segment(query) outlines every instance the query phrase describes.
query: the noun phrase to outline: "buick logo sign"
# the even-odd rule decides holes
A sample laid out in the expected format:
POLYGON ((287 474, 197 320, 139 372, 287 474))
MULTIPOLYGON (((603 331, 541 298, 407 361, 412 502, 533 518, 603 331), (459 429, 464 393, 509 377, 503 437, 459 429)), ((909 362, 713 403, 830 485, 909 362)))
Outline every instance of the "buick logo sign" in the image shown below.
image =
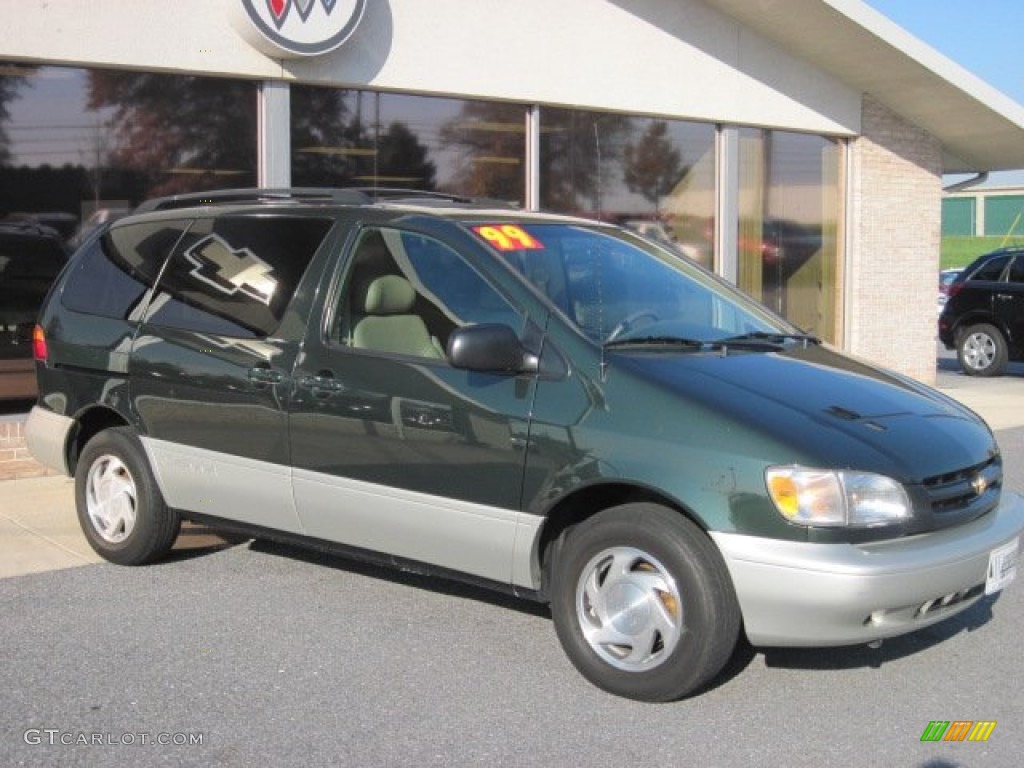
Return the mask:
POLYGON ((235 28, 251 43, 261 51, 275 57, 317 56, 335 50, 350 37, 362 17, 367 0, 233 0, 235 28))

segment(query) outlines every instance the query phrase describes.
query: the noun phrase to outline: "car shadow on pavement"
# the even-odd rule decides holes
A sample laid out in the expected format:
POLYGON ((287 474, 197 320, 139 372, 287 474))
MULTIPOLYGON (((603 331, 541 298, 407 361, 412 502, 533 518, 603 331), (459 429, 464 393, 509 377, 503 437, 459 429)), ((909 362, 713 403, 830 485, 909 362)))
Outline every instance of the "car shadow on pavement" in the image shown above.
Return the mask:
MULTIPOLYGON (((941 355, 936 358, 936 368, 937 372, 958 374, 966 377, 955 355, 951 356, 947 355, 941 355)), ((1010 377, 1020 377, 1024 378, 1024 362, 1013 362, 1009 363, 1003 376, 1010 377)))
POLYGON ((841 670, 863 668, 879 668, 885 663, 914 655, 945 642, 963 632, 973 632, 988 623, 993 617, 992 607, 1001 595, 997 594, 983 598, 962 613, 931 626, 907 634, 887 639, 877 648, 861 645, 824 648, 757 648, 763 655, 766 667, 814 670, 841 670))
MULTIPOLYGON (((742 635, 726 666, 711 680, 701 688, 701 692, 718 689, 743 673, 760 654, 767 667, 801 670, 837 670, 880 667, 885 663, 920 653, 963 632, 973 632, 993 619, 992 607, 999 598, 998 594, 980 600, 964 612, 939 623, 908 634, 885 640, 879 648, 857 645, 822 648, 787 648, 753 647, 742 635)), ((251 551, 342 571, 434 593, 487 604, 550 620, 552 616, 547 605, 489 589, 439 574, 425 574, 360 560, 343 554, 264 539, 252 539, 220 533, 213 537, 223 539, 219 545, 215 543, 202 547, 175 549, 164 562, 172 562, 197 557, 246 542, 251 551)), ((203 528, 197 534, 211 534, 203 528)))
POLYGON ((249 545, 251 551, 297 560, 436 593, 481 602, 531 615, 551 619, 551 614, 547 605, 465 582, 440 574, 424 574, 398 566, 391 567, 361 560, 327 550, 314 549, 265 539, 253 539, 249 545))
POLYGON ((753 647, 741 633, 741 635, 733 652, 726 664, 718 674, 687 698, 695 698, 706 692, 722 687, 741 675, 752 663, 758 655, 759 649, 753 647))
POLYGON ((209 555, 247 542, 252 537, 220 531, 215 531, 202 525, 191 523, 186 521, 182 525, 180 532, 170 552, 156 563, 150 565, 158 566, 163 563, 175 563, 209 555))
MULTIPOLYGON (((481 587, 443 576, 419 574, 346 557, 342 555, 263 539, 254 539, 249 546, 252 551, 297 560, 431 592, 479 602, 537 617, 552 620, 548 605, 481 587)), ((755 658, 758 652, 741 636, 730 659, 717 675, 686 698, 696 697, 705 692, 719 688, 742 674, 755 658)))

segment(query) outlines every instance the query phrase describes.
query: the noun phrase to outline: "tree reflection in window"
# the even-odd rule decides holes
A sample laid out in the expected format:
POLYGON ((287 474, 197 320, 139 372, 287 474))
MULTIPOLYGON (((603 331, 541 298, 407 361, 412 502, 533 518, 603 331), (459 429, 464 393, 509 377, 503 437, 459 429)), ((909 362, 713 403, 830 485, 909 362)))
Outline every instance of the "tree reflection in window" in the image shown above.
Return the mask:
POLYGON ((115 168, 139 175, 146 197, 174 194, 220 187, 242 187, 255 185, 257 160, 257 92, 255 83, 206 77, 106 70, 89 70, 87 107, 95 111, 111 110, 110 127, 116 141, 109 153, 110 175, 116 179, 115 168))

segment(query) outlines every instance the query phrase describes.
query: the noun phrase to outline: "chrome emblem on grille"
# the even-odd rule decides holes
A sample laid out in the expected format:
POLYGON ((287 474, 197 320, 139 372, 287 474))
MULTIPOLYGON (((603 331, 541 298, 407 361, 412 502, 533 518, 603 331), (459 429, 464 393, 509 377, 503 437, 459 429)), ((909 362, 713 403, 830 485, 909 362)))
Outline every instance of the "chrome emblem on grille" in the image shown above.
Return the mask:
POLYGON ((974 477, 971 481, 971 486, 977 496, 983 495, 989 486, 987 479, 983 475, 979 474, 974 477))

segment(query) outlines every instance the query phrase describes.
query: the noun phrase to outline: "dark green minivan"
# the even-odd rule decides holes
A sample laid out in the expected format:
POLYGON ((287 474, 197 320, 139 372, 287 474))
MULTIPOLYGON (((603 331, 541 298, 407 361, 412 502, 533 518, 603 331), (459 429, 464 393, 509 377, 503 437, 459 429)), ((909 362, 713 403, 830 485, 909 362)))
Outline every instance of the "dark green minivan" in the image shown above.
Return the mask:
POLYGON ((40 396, 27 425, 30 449, 40 461, 75 477, 78 515, 91 546, 113 563, 140 564, 159 558, 171 548, 182 520, 333 549, 345 555, 467 580, 549 603, 558 637, 579 672, 605 690, 639 700, 672 700, 700 690, 721 670, 742 634, 757 646, 819 646, 870 643, 942 621, 1014 579, 1024 503, 1003 487, 1001 456, 990 429, 968 409, 917 382, 846 357, 784 321, 702 268, 638 235, 610 225, 412 193, 369 194, 356 190, 235 191, 152 201, 84 243, 52 289, 33 335, 40 396))

